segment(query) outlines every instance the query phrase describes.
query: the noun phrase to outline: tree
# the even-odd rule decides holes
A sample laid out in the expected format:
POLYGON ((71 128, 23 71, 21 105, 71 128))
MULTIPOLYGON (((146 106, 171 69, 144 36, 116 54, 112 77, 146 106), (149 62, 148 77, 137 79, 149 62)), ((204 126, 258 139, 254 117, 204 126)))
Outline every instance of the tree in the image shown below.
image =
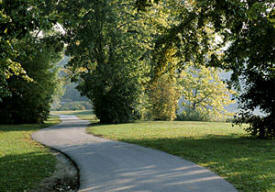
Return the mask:
POLYGON ((28 75, 24 69, 21 64, 16 61, 16 58, 20 55, 24 54, 24 50, 18 49, 14 45, 17 41, 22 39, 30 33, 38 34, 42 30, 47 30, 51 28, 55 23, 55 18, 54 9, 56 1, 50 0, 45 2, 40 1, 24 0, 25 1, 17 0, 1 0, 0 3, 0 102, 3 97, 11 96, 12 92, 7 85, 7 80, 13 76, 20 76, 26 80, 31 81, 31 79, 28 75))
POLYGON ((24 54, 17 56, 15 59, 24 69, 32 80, 31 82, 19 76, 13 76, 7 79, 7 85, 11 93, 11 97, 4 97, 0 103, 0 123, 42 123, 48 116, 53 93, 54 93, 57 83, 57 75, 54 64, 60 57, 59 53, 63 50, 63 45, 56 36, 48 36, 38 40, 31 35, 13 44, 17 50, 24 50, 24 54))
POLYGON ((83 95, 88 97, 93 103, 95 113, 102 123, 114 123, 127 122, 135 118, 138 113, 138 106, 141 101, 141 97, 143 93, 143 85, 146 80, 143 76, 149 69, 145 59, 141 59, 146 51, 144 44, 148 40, 143 36, 144 30, 144 25, 139 19, 139 15, 135 14, 131 7, 132 1, 112 1, 102 0, 100 1, 86 1, 73 3, 65 1, 60 1, 60 8, 64 27, 66 31, 66 37, 68 45, 66 54, 72 58, 66 67, 72 71, 74 81, 79 83, 78 88, 83 95), (71 12, 76 9, 82 11, 77 11, 72 16, 71 12))
MULTIPOLYGON (((270 19, 272 9, 274 15, 274 1, 268 1, 262 2, 258 1, 249 1, 241 6, 242 10, 240 13, 242 15, 237 15, 233 18, 237 21, 231 26, 230 30, 235 35, 233 36, 231 46, 226 50, 224 59, 226 68, 230 67, 233 71, 232 82, 233 86, 238 87, 239 83, 239 79, 243 79, 245 86, 242 90, 243 92, 240 96, 242 110, 236 122, 239 123, 249 123, 250 127, 246 130, 257 137, 264 138, 275 138, 275 94, 273 90, 275 89, 275 77, 274 73, 275 61, 274 53, 275 47, 275 28, 270 19), (262 117, 252 114, 253 110, 258 108, 266 114, 262 117)), ((227 32, 224 36, 228 36, 227 32)))
POLYGON ((174 75, 165 74, 160 77, 154 83, 151 87, 149 92, 151 108, 150 109, 152 118, 155 120, 173 120, 176 118, 176 114, 177 104, 180 94, 179 93, 179 89, 177 85, 177 81, 174 75))
MULTIPOLYGON (((215 0, 211 1, 203 0, 193 0, 188 1, 181 1, 181 5, 177 16, 182 19, 178 24, 167 29, 166 33, 160 36, 157 41, 155 48, 155 52, 160 61, 165 59, 165 52, 178 42, 185 42, 179 45, 179 53, 185 56, 185 62, 180 63, 177 68, 183 68, 184 63, 189 61, 193 61, 197 63, 206 63, 212 66, 234 71, 233 72, 230 84, 236 88, 240 88, 239 84, 239 80, 243 79, 247 85, 239 97, 242 102, 242 106, 243 110, 240 114, 239 123, 249 123, 251 127, 247 130, 252 134, 262 138, 271 137, 275 137, 275 123, 274 119, 275 109, 274 90, 275 83, 274 76, 274 42, 275 33, 274 20, 274 1, 270 0, 262 1, 258 0, 238 1, 223 1, 215 0), (211 27, 216 35, 221 37, 221 41, 216 43, 215 48, 208 34, 204 27, 211 27), (257 117, 251 113, 256 107, 260 108, 266 115, 263 117, 257 117), (206 54, 209 54, 210 49, 211 62, 202 62, 206 54), (225 49, 223 57, 214 49, 221 48, 225 49), (267 85, 271 89, 266 89, 267 85)), ((150 5, 151 0, 137 0, 136 2, 139 9, 144 10, 150 5)), ((155 69, 157 76, 165 63, 159 62, 155 69)), ((178 0, 173 4, 178 7, 178 0)), ((157 0, 153 2, 160 2, 157 0)))
POLYGON ((45 1, 37 1, 27 0, 23 1, 17 0, 4 0, 0 2, 0 92, 0 123, 27 123, 42 122, 47 118, 49 111, 49 105, 55 85, 55 70, 52 63, 58 56, 63 47, 59 37, 55 35, 45 37, 45 33, 49 33, 49 30, 55 25, 56 21, 55 7, 57 2, 53 0, 45 1))
POLYGON ((231 95, 235 92, 229 89, 228 89, 226 84, 220 79, 219 75, 220 71, 212 67, 208 68, 203 66, 197 67, 191 64, 186 69, 182 71, 180 83, 182 87, 182 93, 184 100, 182 104, 184 109, 183 112, 184 119, 195 120, 191 118, 199 118, 196 120, 209 120, 207 119, 218 120, 223 119, 231 115, 233 115, 226 111, 224 107, 230 104, 234 103, 234 101, 230 99, 231 95))
MULTIPOLYGON (((181 61, 176 53, 175 44, 171 44, 169 49, 164 50, 165 57, 158 57, 159 55, 153 51, 149 53, 154 56, 151 59, 151 79, 147 86, 148 103, 147 107, 149 116, 148 115, 149 119, 160 120, 174 120, 176 116, 177 103, 179 98, 179 89, 177 83, 177 72, 175 66, 181 61), (157 67, 161 65, 164 67, 159 68, 157 67)), ((146 21, 151 30, 150 32, 153 37, 152 42, 153 48, 157 42, 154 41, 160 36, 166 33, 167 28, 171 27, 173 25, 178 22, 176 18, 177 8, 170 6, 171 2, 162 1, 156 5, 152 5, 152 10, 147 10, 148 16, 150 16, 150 20, 146 21)))

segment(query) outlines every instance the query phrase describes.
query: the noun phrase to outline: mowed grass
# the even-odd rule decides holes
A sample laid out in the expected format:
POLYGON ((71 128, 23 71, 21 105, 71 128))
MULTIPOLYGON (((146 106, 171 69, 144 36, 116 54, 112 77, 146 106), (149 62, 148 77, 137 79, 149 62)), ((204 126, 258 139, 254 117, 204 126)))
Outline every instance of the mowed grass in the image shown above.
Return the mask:
POLYGON ((74 111, 51 111, 51 114, 56 115, 61 115, 59 114, 66 115, 74 115, 80 118, 80 119, 87 120, 97 120, 96 116, 93 114, 92 110, 76 110, 74 111))
POLYGON ((88 128, 88 132, 97 135, 116 140, 132 143, 164 151, 171 154, 179 156, 183 158, 194 162, 202 166, 207 167, 233 184, 239 191, 254 192, 264 191, 271 192, 275 192, 275 141, 269 140, 259 140, 248 137, 241 127, 232 127, 230 123, 212 122, 195 122, 173 121, 169 122, 159 121, 149 122, 139 122, 126 124, 106 125, 99 125, 95 124, 88 128))
POLYGON ((48 121, 41 125, 37 124, 11 125, 0 125, 0 191, 7 192, 18 192, 27 191, 31 189, 37 185, 41 180, 49 176, 53 173, 55 169, 56 159, 50 152, 47 148, 39 144, 31 139, 31 134, 35 131, 48 126, 53 125, 60 122, 58 118, 51 116, 48 121))

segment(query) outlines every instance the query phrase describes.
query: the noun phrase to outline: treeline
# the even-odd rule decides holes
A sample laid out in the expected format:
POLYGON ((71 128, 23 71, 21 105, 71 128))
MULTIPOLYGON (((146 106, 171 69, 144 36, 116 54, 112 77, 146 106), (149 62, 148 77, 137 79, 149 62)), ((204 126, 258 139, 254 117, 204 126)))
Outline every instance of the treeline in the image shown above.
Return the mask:
MULTIPOLYGON (((47 32, 58 23, 63 27, 64 33, 59 36, 49 32, 54 39, 66 44, 65 54, 71 58, 66 67, 67 72, 73 82, 78 84, 77 89, 93 103, 95 113, 102 123, 120 123, 143 118, 167 120, 176 119, 177 101, 184 94, 184 111, 181 117, 186 119, 199 115, 203 118, 216 118, 220 115, 224 116, 229 115, 222 107, 232 102, 229 97, 232 93, 231 88, 240 89, 239 80, 243 79, 246 84, 244 89, 238 97, 242 104, 242 111, 236 119, 237 123, 250 123, 248 130, 252 135, 263 137, 275 137, 274 119, 275 97, 273 89, 275 88, 274 59, 274 4, 271 0, 263 1, 207 1, 203 0, 187 1, 177 1, 173 0, 163 1, 140 0, 134 1, 127 0, 123 1, 112 0, 78 1, 17 1, 3 0, 1 4, 1 52, 1 95, 2 101, 0 110, 7 112, 8 106, 17 106, 7 102, 8 98, 24 98, 20 91, 21 86, 13 88, 10 81, 21 77, 28 86, 33 84, 39 86, 38 82, 19 58, 23 55, 31 55, 15 45, 19 41, 26 41, 26 37, 35 38, 37 43, 47 41, 47 32), (233 72, 228 88, 218 77, 219 68, 233 72), (267 115, 263 117, 255 116, 252 112, 257 106, 267 115)), ((39 113, 45 114, 38 121, 44 120, 48 113, 46 109, 38 108, 39 113)), ((13 122, 17 122, 19 117, 10 115, 3 118, 9 118, 13 122)), ((59 49, 55 52, 48 51, 52 59, 59 49)), ((41 97, 41 101, 47 99, 47 104, 52 97, 41 97)), ((49 73, 53 74, 53 70, 42 68, 49 73)), ((53 47, 59 43, 50 43, 53 47)), ((35 49, 36 53, 42 49, 35 49)))
POLYGON ((58 68, 58 76, 59 82, 57 83, 57 87, 55 92, 53 96, 53 100, 51 104, 51 110, 54 111, 78 110, 90 110, 92 109, 92 105, 87 97, 81 96, 80 92, 76 89, 77 84, 72 82, 71 81, 67 71, 64 66, 69 62, 70 58, 66 56, 63 56, 62 60, 58 62, 56 67, 58 68))
POLYGON ((16 1, 5 0, 0 2, 0 123, 40 123, 47 119, 53 94, 56 88, 57 78, 56 68, 53 64, 60 59, 60 54, 63 50, 63 41, 61 41, 61 35, 52 29, 55 23, 54 8, 50 5, 55 1, 49 1, 45 4, 41 2, 25 1, 16 1))
POLYGON ((57 69, 54 64, 60 57, 60 53, 63 48, 63 44, 52 36, 43 35, 45 36, 42 38, 35 38, 31 35, 29 36, 17 41, 13 45, 25 54, 19 54, 16 58, 16 62, 20 63, 21 66, 29 77, 25 79, 20 76, 13 75, 5 82, 9 90, 10 97, 2 97, 0 104, 0 123, 40 123, 47 119, 50 107, 50 103, 52 102, 52 96, 55 92, 56 86, 58 82, 57 69))
MULTIPOLYGON (((224 106, 230 103, 229 97, 230 93, 226 86, 217 76, 218 70, 195 65, 191 60, 184 61, 183 55, 177 55, 178 51, 175 47, 171 47, 165 54, 166 58, 161 59, 154 53, 155 41, 166 32, 166 28, 180 21, 169 13, 174 12, 176 8, 170 7, 165 3, 156 5, 153 9, 145 12, 139 12, 134 9, 131 1, 125 1, 124 4, 105 1, 97 1, 99 2, 88 3, 83 7, 83 11, 86 10, 87 14, 83 19, 81 12, 79 15, 67 15, 66 20, 75 20, 63 27, 71 30, 67 37, 70 41, 66 42, 69 45, 66 51, 66 55, 70 55, 72 59, 68 63, 67 68, 71 70, 73 75, 73 79, 79 84, 78 88, 82 94, 88 97, 92 102, 94 106, 94 110, 101 123, 118 123, 127 122, 137 119, 174 120, 176 116, 177 104, 179 99, 182 94, 187 98, 185 104, 186 112, 180 116, 192 116, 191 113, 198 113, 201 119, 207 115, 208 119, 216 119, 220 114, 225 112, 224 106), (181 71, 177 70, 177 65, 181 62, 185 62, 185 70, 181 71), (158 62, 163 62, 161 72, 157 66, 158 62), (195 81, 191 87, 186 87, 191 84, 185 81, 191 81, 195 81), (198 99, 191 104, 193 97, 198 99), (193 73, 184 71, 193 69, 193 73), (92 48, 87 50, 87 46, 92 46, 92 48), (108 11, 108 14, 101 14, 108 11), (195 79, 199 74, 200 78, 195 79), (88 10, 94 10, 90 13, 88 10)), ((80 2, 76 7, 83 6, 80 2)), ((70 5, 64 4, 64 8, 70 5)))
POLYGON ((61 75, 60 79, 63 79, 64 82, 60 88, 59 92, 54 95, 54 99, 51 105, 51 110, 56 111, 78 110, 90 110, 92 109, 92 105, 89 100, 88 98, 81 96, 79 92, 76 88, 77 85, 76 84, 71 82, 68 80, 66 81, 61 75))

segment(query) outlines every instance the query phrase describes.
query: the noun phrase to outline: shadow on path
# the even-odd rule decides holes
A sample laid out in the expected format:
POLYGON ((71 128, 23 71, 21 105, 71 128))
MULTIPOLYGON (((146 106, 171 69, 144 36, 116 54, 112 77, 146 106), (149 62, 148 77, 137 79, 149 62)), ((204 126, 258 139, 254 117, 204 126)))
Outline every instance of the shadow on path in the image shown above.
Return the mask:
POLYGON ((235 192, 236 190, 233 186, 207 169, 200 167, 193 163, 163 152, 135 145, 105 139, 86 134, 85 128, 89 123, 88 121, 80 120, 73 116, 61 116, 63 123, 57 126, 50 128, 44 129, 33 134, 34 139, 42 143, 62 151, 71 157, 79 167, 80 171, 80 192, 94 191, 99 192, 114 192, 118 191, 123 192, 193 192, 235 192))

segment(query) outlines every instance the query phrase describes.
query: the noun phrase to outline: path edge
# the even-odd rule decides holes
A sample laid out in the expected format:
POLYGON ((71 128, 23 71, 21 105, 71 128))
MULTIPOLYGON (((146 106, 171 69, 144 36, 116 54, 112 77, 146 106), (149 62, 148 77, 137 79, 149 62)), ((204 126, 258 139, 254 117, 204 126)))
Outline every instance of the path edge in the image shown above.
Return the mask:
POLYGON ((76 163, 69 155, 54 147, 49 146, 42 143, 38 141, 34 138, 34 135, 35 133, 40 131, 41 130, 50 128, 56 126, 60 125, 62 122, 61 120, 61 122, 52 126, 46 127, 38 130, 32 133, 31 136, 32 140, 47 148, 48 150, 49 148, 49 152, 52 153, 50 150, 56 151, 57 152, 61 154, 70 161, 75 168, 77 172, 77 191, 79 191, 80 187, 80 171, 79 167, 76 163))
POLYGON ((136 146, 143 148, 149 149, 155 151, 167 154, 174 157, 175 158, 183 160, 201 168, 206 169, 211 172, 215 175, 219 177, 223 180, 231 185, 236 191, 236 192, 240 192, 235 185, 228 180, 224 177, 219 175, 219 174, 212 170, 208 167, 205 167, 198 164, 192 161, 186 159, 182 157, 172 154, 168 153, 168 152, 153 148, 136 144, 134 143, 127 142, 125 141, 113 140, 103 136, 104 135, 97 135, 89 132, 86 130, 90 127, 86 127, 85 129, 85 133, 92 136, 106 140, 117 142, 125 144, 128 144, 136 146))

